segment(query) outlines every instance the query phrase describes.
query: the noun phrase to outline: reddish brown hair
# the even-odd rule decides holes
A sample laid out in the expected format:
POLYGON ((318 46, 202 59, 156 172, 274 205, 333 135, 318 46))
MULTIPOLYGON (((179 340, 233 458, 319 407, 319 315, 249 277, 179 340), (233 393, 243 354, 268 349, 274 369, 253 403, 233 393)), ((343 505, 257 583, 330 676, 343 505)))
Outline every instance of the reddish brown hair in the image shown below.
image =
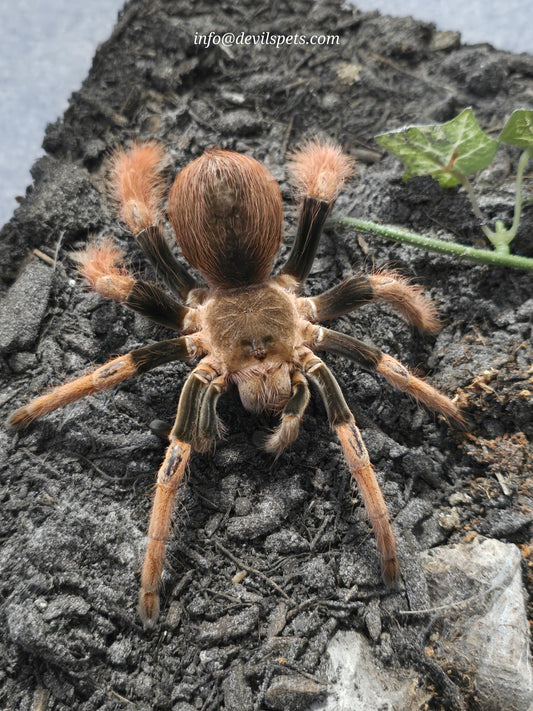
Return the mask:
POLYGON ((160 207, 163 196, 163 187, 161 175, 165 160, 162 146, 154 142, 134 143, 128 152, 121 150, 116 151, 111 159, 110 190, 111 199, 116 203, 120 217, 134 234, 147 227, 160 221, 161 217, 160 207))
POLYGON ((235 152, 212 149, 190 163, 177 175, 169 194, 168 215, 179 245, 187 261, 200 272, 211 286, 231 288, 262 282, 270 276, 275 256, 282 242, 282 201, 279 186, 266 167, 251 157, 235 152))

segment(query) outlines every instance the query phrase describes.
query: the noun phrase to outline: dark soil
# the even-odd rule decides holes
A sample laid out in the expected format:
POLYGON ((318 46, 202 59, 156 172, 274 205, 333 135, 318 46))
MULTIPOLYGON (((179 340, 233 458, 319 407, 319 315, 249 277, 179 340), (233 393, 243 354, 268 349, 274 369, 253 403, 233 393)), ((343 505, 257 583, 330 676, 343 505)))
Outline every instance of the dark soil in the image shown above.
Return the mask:
MULTIPOLYGON (((390 667, 414 666, 432 695, 431 708, 478 708, 470 683, 427 657, 427 621, 397 615, 399 610, 428 607, 427 588, 416 554, 422 549, 484 535, 522 545, 525 581, 532 590, 533 473, 531 469, 533 277, 528 273, 467 264, 352 232, 327 229, 307 289, 315 294, 359 269, 391 264, 424 285, 446 319, 439 337, 420 337, 384 306, 373 305, 335 323, 335 327, 371 341, 424 374, 448 395, 458 394, 472 423, 469 434, 458 432, 379 380, 341 359, 328 358, 361 427, 396 524, 404 575, 396 591, 383 586, 374 540, 359 504, 350 500, 347 471, 318 399, 313 397, 298 442, 276 462, 254 445, 255 435, 273 422, 246 414, 235 396, 221 402, 220 413, 229 433, 213 456, 195 456, 177 514, 165 580, 160 623, 154 632, 144 632, 135 613, 137 586, 153 482, 165 445, 147 428, 152 419, 172 420, 187 365, 166 366, 106 393, 54 412, 20 436, 0 431, 2 458, 0 703, 3 709, 151 709, 244 711, 267 708, 302 709, 322 692, 324 650, 335 629, 356 629, 371 637, 377 655, 390 667)), ((117 223, 105 198, 105 158, 112 147, 153 136, 167 144, 174 172, 214 143, 262 159, 281 183, 287 202, 287 236, 294 234, 294 209, 284 167, 288 148, 314 133, 337 138, 360 162, 357 176, 339 199, 336 210, 474 244, 484 241, 464 194, 455 190, 442 193, 429 179, 401 182, 401 165, 374 144, 373 135, 406 123, 449 120, 470 104, 484 128, 497 132, 514 107, 532 108, 533 56, 500 53, 488 45, 462 46, 457 35, 437 33, 433 25, 360 13, 337 2, 223 3, 183 0, 133 0, 124 8, 112 37, 97 52, 92 70, 62 119, 46 128, 45 155, 33 168, 34 183, 0 238, 3 290, 26 270, 5 301, 0 325, 2 404, 5 415, 40 392, 109 357, 172 334, 81 288, 68 255, 93 233, 114 235, 136 265, 150 271, 117 223), (193 44, 195 32, 340 34, 340 46, 259 46, 205 47, 193 44), (55 268, 31 254, 35 247, 53 258, 55 268)), ((516 151, 505 148, 479 183, 490 219, 511 217, 516 151)), ((532 209, 526 208, 515 251, 532 255, 532 209)))

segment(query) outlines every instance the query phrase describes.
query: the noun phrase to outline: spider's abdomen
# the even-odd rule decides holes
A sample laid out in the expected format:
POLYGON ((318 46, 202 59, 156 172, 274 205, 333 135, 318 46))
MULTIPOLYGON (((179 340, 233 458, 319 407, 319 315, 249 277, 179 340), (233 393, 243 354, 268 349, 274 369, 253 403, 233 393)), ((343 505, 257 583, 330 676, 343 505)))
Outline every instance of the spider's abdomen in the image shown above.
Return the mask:
POLYGON ((265 281, 270 275, 274 259, 282 241, 282 201, 279 186, 264 165, 252 158, 235 152, 212 149, 188 164, 176 177, 169 194, 168 217, 175 233, 178 244, 188 262, 202 274, 210 286, 221 288, 243 287, 265 281))

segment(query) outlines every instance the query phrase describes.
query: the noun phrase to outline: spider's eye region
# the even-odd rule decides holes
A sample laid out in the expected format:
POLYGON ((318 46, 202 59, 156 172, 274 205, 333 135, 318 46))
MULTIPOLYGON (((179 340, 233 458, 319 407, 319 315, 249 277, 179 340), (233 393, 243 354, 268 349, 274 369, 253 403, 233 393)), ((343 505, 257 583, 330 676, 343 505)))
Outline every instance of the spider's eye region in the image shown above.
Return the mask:
POLYGON ((244 355, 253 357, 259 360, 264 360, 271 350, 274 339, 270 334, 262 337, 249 339, 247 338, 241 340, 240 345, 244 355))

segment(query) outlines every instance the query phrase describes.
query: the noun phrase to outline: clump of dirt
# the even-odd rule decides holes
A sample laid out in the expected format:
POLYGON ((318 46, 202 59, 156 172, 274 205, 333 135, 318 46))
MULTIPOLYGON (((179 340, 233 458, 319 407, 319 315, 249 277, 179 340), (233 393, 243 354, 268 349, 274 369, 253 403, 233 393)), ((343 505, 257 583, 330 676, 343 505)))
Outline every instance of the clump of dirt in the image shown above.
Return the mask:
MULTIPOLYGON (((154 633, 143 632, 135 613, 139 569, 154 477, 165 446, 147 427, 152 419, 172 420, 186 365, 169 365, 101 395, 53 413, 21 436, 0 432, 2 454, 1 587, 2 600, 0 699, 4 708, 103 709, 223 709, 302 708, 324 692, 321 665, 327 643, 337 628, 350 628, 370 636, 381 660, 394 667, 413 662, 433 695, 429 708, 478 708, 474 697, 424 655, 426 629, 420 620, 398 616, 397 611, 426 604, 418 551, 479 533, 526 546, 531 537, 533 501, 530 472, 532 326, 531 275, 506 269, 474 266, 363 235, 328 228, 306 289, 316 294, 357 270, 392 265, 424 285, 446 319, 438 337, 416 335, 385 307, 373 305, 335 322, 334 328, 362 337, 423 372, 448 395, 458 394, 473 424, 467 437, 346 361, 327 358, 361 427, 398 530, 404 578, 395 591, 382 585, 375 544, 363 511, 350 502, 346 469, 319 400, 312 398, 297 443, 275 462, 253 444, 255 434, 273 422, 247 415, 234 396, 221 401, 220 413, 229 433, 213 456, 195 456, 179 508, 164 581, 161 622, 154 633)), ((105 197, 106 155, 133 139, 157 138, 169 148, 169 176, 211 145, 242 151, 264 161, 280 183, 288 205, 282 261, 287 255, 296 220, 284 166, 288 149, 313 133, 336 138, 359 162, 357 177, 340 196, 336 210, 478 244, 481 233, 464 195, 456 190, 441 192, 427 179, 403 184, 397 159, 378 152, 372 136, 407 123, 448 120, 470 104, 484 128, 497 130, 514 107, 529 107, 533 88, 533 57, 508 55, 485 45, 467 47, 428 24, 361 13, 336 1, 218 4, 203 0, 131 0, 123 10, 112 36, 97 52, 91 72, 62 118, 47 128, 43 146, 48 154, 33 167, 34 184, 0 236, 1 288, 6 292, 21 271, 33 288, 2 313, 1 406, 5 414, 45 389, 110 356, 173 335, 80 288, 67 254, 94 233, 112 235, 142 272, 153 276, 116 221, 105 197), (339 44, 201 46, 194 34, 211 32, 339 35, 339 44), (34 247, 49 257, 51 273, 31 262, 34 247), (17 324, 32 323, 21 337, 17 324)), ((518 154, 508 146, 484 189, 490 219, 512 218, 512 182, 518 154)), ((516 249, 531 254, 528 207, 516 249)))

